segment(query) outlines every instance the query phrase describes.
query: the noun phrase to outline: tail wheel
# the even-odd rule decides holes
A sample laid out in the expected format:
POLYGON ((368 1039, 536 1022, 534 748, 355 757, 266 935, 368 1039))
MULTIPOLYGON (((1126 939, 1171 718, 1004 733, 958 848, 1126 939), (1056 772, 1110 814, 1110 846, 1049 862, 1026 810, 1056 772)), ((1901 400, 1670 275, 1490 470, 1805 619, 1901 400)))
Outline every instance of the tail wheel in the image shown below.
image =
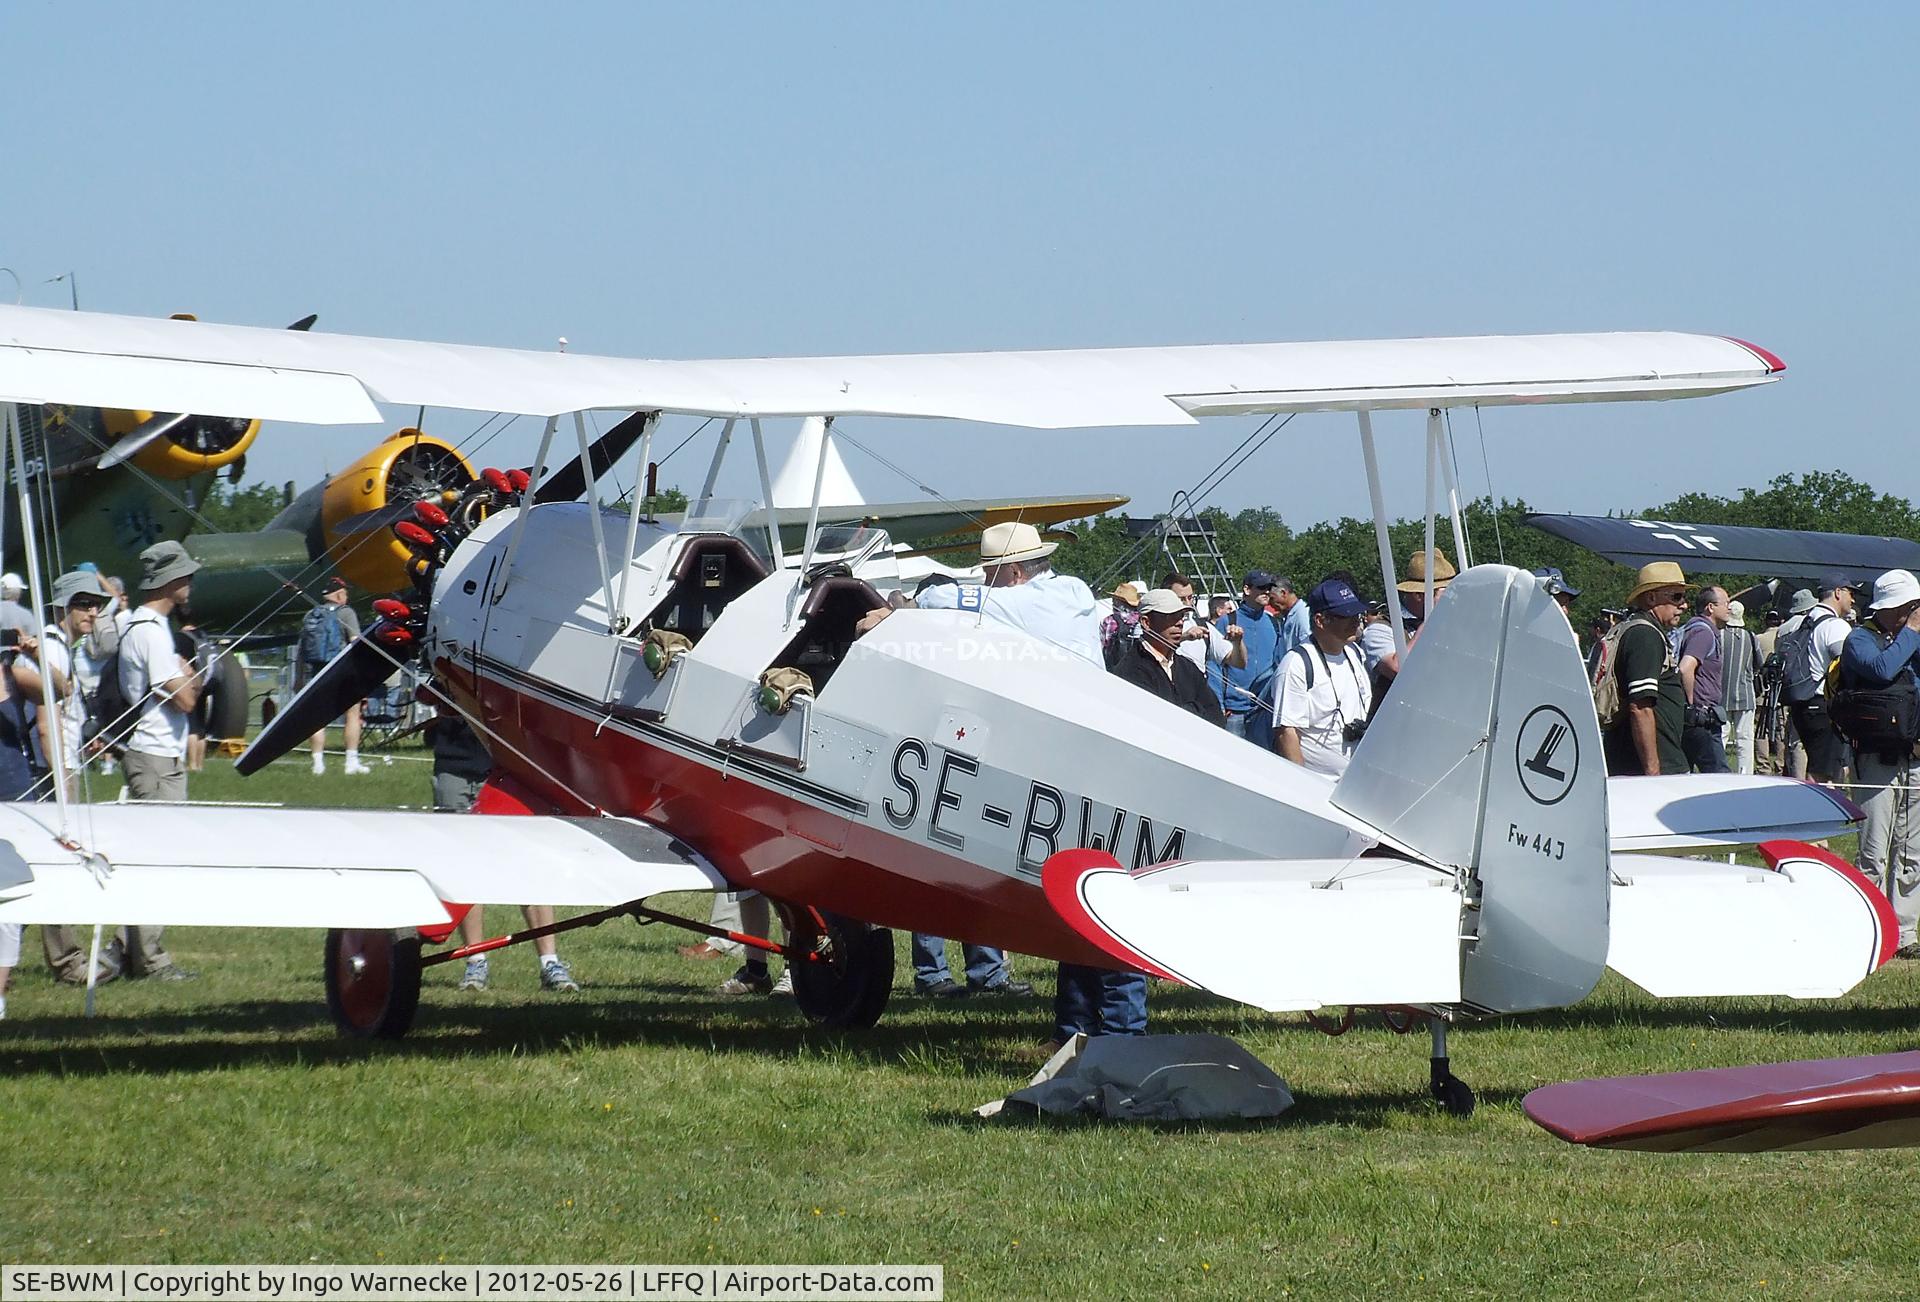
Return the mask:
POLYGON ((326 934, 324 972, 328 1008, 341 1034, 354 1038, 400 1038, 410 1029, 417 1009, 421 985, 421 940, 416 936, 400 937, 390 930, 332 929, 326 934))
MULTIPOLYGON (((815 1024, 836 1029, 865 1029, 876 1024, 885 1010, 893 986, 895 955, 892 932, 853 919, 827 914, 824 933, 807 923, 814 936, 815 959, 791 961, 789 965, 796 1002, 801 1011, 815 1024)), ((789 925, 790 942, 809 933, 789 925)))

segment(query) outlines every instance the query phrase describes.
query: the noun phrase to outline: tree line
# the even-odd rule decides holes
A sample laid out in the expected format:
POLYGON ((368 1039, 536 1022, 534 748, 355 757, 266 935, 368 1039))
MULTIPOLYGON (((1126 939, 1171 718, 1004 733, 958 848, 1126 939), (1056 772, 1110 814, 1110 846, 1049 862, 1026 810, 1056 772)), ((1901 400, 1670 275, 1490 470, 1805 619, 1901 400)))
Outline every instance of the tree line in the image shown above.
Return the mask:
MULTIPOLYGON (((1907 499, 1879 492, 1841 471, 1776 476, 1764 488, 1746 488, 1729 497, 1697 492, 1619 515, 1686 522, 1920 538, 1920 511, 1907 499)), ((1302 594, 1327 574, 1344 569, 1355 577, 1364 597, 1379 597, 1383 588, 1372 522, 1348 516, 1296 530, 1272 507, 1252 507, 1232 514, 1216 509, 1204 510, 1237 591, 1239 576, 1258 567, 1291 579, 1302 594)), ((1464 507, 1468 539, 1475 562, 1500 561, 1523 568, 1558 567, 1582 594, 1575 607, 1579 618, 1590 618, 1604 607, 1622 607, 1636 572, 1524 524, 1523 517, 1534 512, 1525 501, 1481 498, 1464 507)), ((1129 535, 1123 514, 1109 514, 1073 524, 1078 536, 1055 553, 1055 567, 1084 578, 1101 593, 1126 580, 1157 581, 1168 565, 1156 538, 1145 545, 1129 535)), ((1403 579, 1407 557, 1424 544, 1424 520, 1402 518, 1389 526, 1395 565, 1403 579)), ((1688 573, 1689 580, 1720 584, 1736 591, 1758 581, 1759 577, 1688 573)), ((1435 542, 1457 566, 1449 524, 1443 515, 1436 523, 1435 542)))

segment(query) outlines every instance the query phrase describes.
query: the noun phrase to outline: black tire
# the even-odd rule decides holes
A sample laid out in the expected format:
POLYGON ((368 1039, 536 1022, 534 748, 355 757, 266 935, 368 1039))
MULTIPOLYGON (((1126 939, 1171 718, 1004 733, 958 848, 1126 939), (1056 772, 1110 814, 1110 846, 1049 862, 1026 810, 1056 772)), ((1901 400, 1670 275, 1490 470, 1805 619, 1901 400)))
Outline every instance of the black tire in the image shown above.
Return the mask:
POLYGON ((1471 1117, 1475 1109, 1476 1099, 1474 1092, 1459 1078, 1449 1075, 1433 1089, 1435 1098, 1447 1114, 1463 1119, 1471 1117))
POLYGON ((243 739, 247 736, 250 699, 246 673, 236 657, 228 655, 218 659, 208 695, 205 734, 210 740, 243 739))
MULTIPOLYGON (((820 961, 791 961, 788 969, 792 975, 796 1004, 813 1024, 835 1029, 864 1030, 879 1022, 892 991, 895 957, 892 932, 837 915, 825 915, 827 930, 819 945, 820 961)), ((789 929, 789 941, 796 940, 796 933, 789 929)))
POLYGON ((328 1009, 341 1035, 361 1039, 396 1039, 405 1035, 412 1025, 418 1006, 422 974, 420 937, 402 936, 388 930, 330 929, 325 940, 324 977, 328 1009))

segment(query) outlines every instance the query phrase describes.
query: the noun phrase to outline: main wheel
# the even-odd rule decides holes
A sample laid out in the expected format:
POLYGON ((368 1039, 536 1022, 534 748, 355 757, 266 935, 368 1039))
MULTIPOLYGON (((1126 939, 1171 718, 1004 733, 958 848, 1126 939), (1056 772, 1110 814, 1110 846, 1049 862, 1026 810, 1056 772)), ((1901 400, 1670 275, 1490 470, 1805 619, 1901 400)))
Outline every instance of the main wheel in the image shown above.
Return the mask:
POLYGON ((329 1012, 341 1034, 355 1038, 400 1038, 410 1029, 417 1009, 422 979, 421 942, 417 936, 400 937, 388 930, 330 929, 325 940, 324 978, 329 1012))
MULTIPOLYGON (((789 962, 796 1004, 814 1024, 840 1029, 865 1029, 878 1023, 892 991, 895 958, 892 932, 860 921, 829 914, 825 916, 826 932, 815 937, 816 959, 789 962)), ((799 933, 789 930, 790 942, 799 933)))

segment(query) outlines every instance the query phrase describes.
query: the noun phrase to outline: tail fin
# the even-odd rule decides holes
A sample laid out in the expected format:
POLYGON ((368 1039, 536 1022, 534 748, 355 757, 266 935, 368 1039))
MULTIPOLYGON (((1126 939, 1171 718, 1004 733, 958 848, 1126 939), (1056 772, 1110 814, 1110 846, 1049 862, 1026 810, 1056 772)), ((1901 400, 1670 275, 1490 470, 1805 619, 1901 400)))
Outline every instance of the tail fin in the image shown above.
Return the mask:
POLYGON ((1503 566, 1476 566, 1454 582, 1421 631, 1417 645, 1333 792, 1333 804, 1377 829, 1387 841, 1423 859, 1470 874, 1467 925, 1477 939, 1464 951, 1462 1002, 1488 1011, 1507 1012, 1575 1003, 1597 983, 1607 958, 1609 885, 1605 766, 1591 693, 1567 619, 1530 573, 1503 566))

